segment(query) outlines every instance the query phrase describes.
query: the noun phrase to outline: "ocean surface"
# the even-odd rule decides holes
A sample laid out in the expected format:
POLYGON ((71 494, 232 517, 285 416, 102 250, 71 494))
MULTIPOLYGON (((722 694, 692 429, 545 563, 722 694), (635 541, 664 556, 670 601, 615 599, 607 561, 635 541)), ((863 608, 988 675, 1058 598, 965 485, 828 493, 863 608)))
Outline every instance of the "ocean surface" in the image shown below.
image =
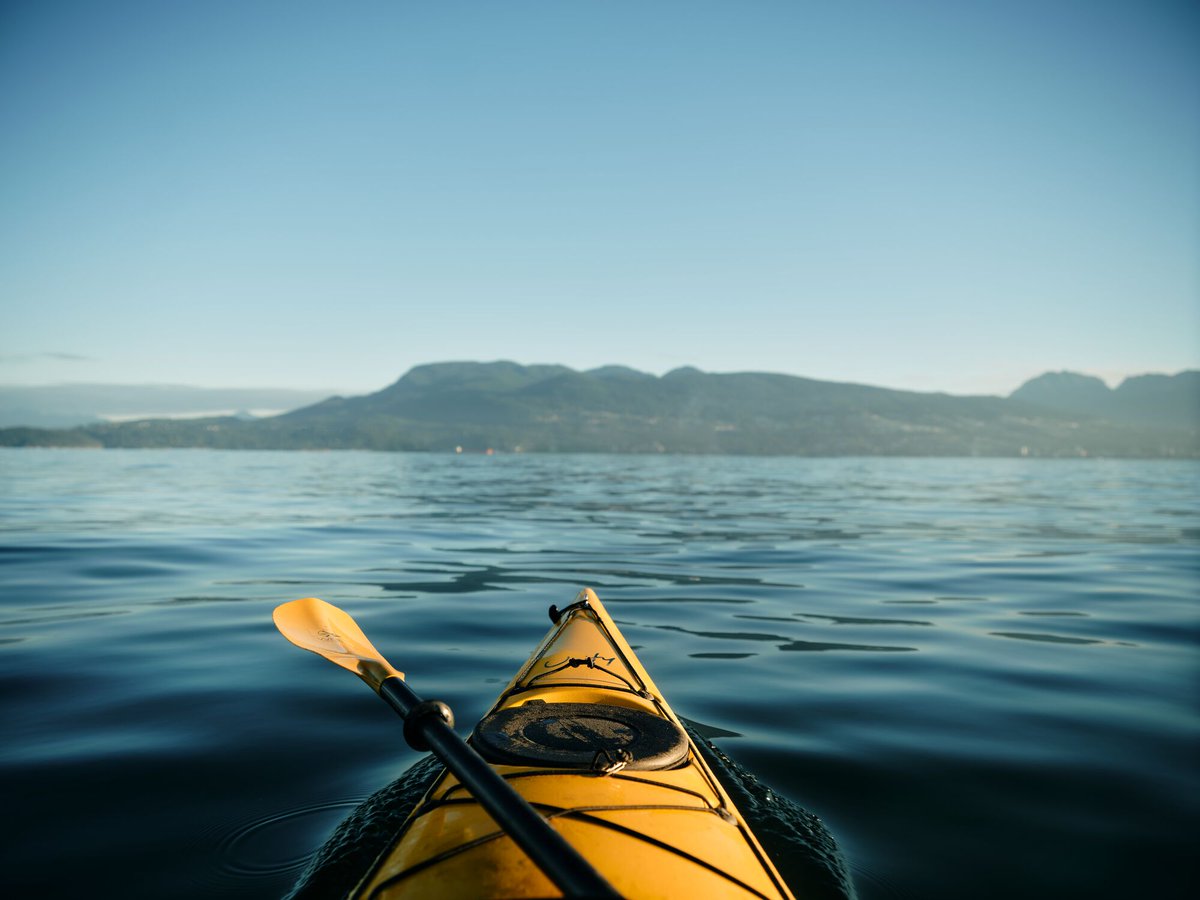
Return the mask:
POLYGON ((582 585, 595 588, 678 713, 721 733, 717 746, 778 791, 820 816, 841 844, 861 899, 1195 897, 1200 798, 1200 465, 1186 462, 411 455, 358 453, 0 450, 0 777, 5 809, 0 878, 3 895, 272 898, 285 892, 312 852, 355 805, 416 761, 393 714, 353 676, 286 643, 270 622, 275 604, 314 595, 345 608, 420 693, 448 700, 465 732, 548 628, 547 606, 569 602, 582 585))

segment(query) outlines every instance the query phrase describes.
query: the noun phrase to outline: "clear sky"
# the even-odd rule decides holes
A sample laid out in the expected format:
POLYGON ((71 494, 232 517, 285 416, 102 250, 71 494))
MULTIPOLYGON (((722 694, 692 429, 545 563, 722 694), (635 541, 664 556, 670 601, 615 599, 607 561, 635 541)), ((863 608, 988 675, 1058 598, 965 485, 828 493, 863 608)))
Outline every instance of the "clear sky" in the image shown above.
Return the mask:
POLYGON ((580 369, 616 362, 659 373, 687 363, 711 371, 762 370, 951 393, 1006 393, 1039 372, 1066 368, 1106 376, 1200 367, 1200 7, 1188 0, 807 3, 796 0, 541 2, 126 2, 0 4, 0 383, 112 382, 378 390, 419 362, 460 359, 563 363, 580 369))

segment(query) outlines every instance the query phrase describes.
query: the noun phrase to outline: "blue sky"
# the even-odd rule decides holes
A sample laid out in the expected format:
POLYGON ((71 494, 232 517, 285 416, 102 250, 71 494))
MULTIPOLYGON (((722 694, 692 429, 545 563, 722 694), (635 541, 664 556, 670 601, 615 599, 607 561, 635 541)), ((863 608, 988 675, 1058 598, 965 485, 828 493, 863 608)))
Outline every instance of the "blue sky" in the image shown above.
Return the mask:
POLYGON ((560 362, 580 369, 616 362, 658 373, 687 363, 711 371, 765 370, 923 390, 1006 393, 1040 371, 1066 368, 1106 376, 1200 367, 1200 15, 1191 2, 675 2, 113 2, 3 4, 0 14, 0 383, 113 382, 378 390, 418 363, 454 359, 560 362))

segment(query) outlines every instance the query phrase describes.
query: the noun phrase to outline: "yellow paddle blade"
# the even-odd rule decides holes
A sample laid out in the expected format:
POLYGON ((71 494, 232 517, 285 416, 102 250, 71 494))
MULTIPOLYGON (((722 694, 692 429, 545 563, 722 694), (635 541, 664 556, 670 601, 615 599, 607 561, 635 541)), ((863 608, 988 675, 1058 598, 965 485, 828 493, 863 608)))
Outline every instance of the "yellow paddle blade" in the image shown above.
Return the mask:
POLYGON ((392 676, 403 678, 403 673, 393 668, 372 645, 352 617, 342 610, 318 598, 303 598, 279 605, 273 612, 274 623, 283 636, 297 646, 315 653, 356 674, 366 682, 378 693, 383 680, 392 676))

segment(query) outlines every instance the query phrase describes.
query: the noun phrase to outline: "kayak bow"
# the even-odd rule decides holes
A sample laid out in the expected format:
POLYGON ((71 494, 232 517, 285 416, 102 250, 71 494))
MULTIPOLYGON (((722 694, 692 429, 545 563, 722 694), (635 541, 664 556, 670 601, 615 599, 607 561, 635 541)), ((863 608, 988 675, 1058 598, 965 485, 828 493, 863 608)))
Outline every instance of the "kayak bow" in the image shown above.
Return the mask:
MULTIPOLYGON (((622 896, 630 898, 792 898, 790 890, 595 594, 587 588, 565 610, 549 609, 555 625, 471 734, 470 744, 494 771, 521 797, 622 896)), ((435 782, 350 896, 378 900, 405 898, 548 897, 560 894, 553 881, 481 804, 473 788, 447 770, 435 782)))

